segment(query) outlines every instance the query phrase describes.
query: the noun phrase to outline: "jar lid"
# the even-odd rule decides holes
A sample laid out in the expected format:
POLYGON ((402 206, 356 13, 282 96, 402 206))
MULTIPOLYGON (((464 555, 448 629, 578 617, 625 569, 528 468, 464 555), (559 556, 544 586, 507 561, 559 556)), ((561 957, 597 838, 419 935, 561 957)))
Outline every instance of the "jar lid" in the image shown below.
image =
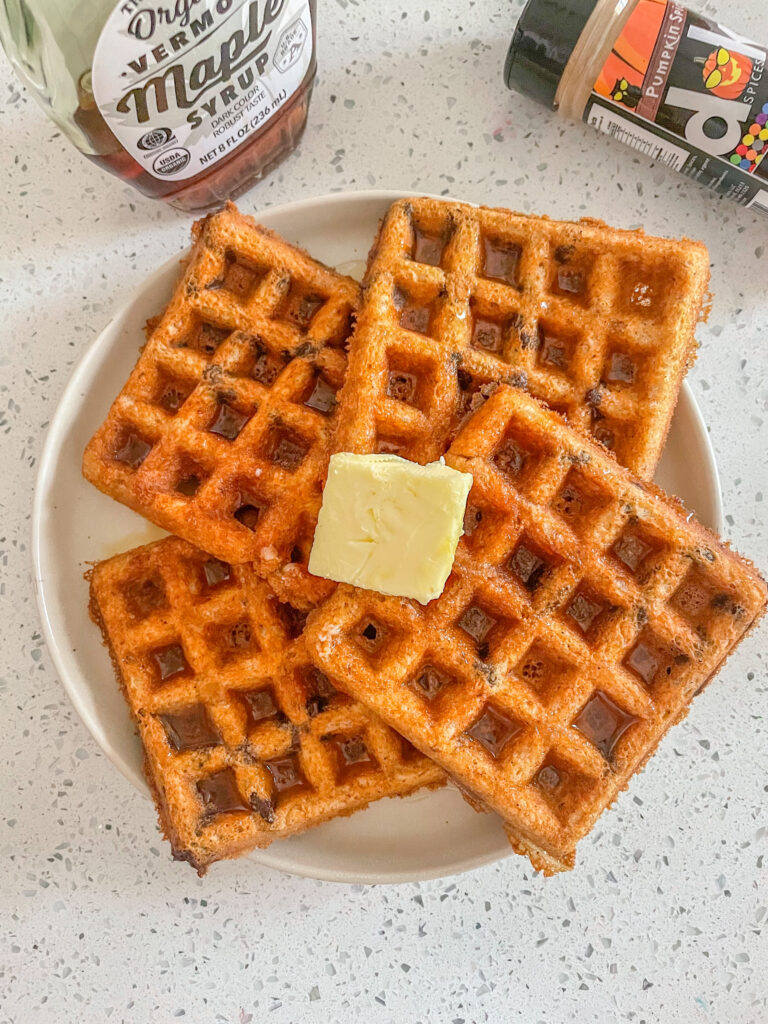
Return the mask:
POLYGON ((550 107, 554 106, 557 87, 566 65, 587 22, 599 0, 529 0, 520 17, 506 57, 504 73, 507 86, 533 98, 550 107))

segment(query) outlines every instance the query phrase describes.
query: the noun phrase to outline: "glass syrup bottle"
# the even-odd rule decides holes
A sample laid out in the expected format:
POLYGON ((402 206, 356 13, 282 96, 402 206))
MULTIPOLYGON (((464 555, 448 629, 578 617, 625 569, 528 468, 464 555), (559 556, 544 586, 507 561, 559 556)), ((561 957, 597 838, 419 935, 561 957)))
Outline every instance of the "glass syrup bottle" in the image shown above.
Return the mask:
POLYGON ((0 5, 0 39, 14 69, 56 124, 85 156, 146 194, 188 211, 205 210, 240 194, 273 169, 296 147, 305 126, 315 74, 316 0, 138 0, 4 0, 0 5))

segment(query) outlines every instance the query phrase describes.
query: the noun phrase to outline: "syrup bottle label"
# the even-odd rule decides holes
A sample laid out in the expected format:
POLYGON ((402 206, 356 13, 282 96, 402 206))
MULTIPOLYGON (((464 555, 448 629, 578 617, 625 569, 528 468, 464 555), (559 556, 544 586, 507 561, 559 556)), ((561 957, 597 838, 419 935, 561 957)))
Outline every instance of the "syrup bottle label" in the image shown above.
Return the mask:
POLYGON ((671 0, 640 0, 601 70, 584 113, 584 121, 669 167, 759 212, 768 213, 768 109, 768 74, 766 70, 766 49, 671 0))
POLYGON ((257 131, 276 115, 301 85, 312 58, 313 39, 309 0, 167 0, 161 4, 135 0, 120 0, 103 26, 93 58, 92 77, 94 97, 104 119, 123 147, 149 175, 165 180, 184 180, 206 171, 254 137, 257 131))

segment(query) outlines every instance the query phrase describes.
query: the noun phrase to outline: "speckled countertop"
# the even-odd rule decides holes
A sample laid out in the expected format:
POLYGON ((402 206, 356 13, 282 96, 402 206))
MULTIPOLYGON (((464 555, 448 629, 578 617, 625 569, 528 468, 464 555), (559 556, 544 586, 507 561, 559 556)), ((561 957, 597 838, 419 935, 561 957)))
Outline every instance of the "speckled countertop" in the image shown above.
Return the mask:
MULTIPOLYGON (((760 1024, 768 1019, 768 819, 766 629, 754 634, 582 847, 572 874, 545 881, 517 858, 460 877, 394 887, 345 886, 287 877, 247 862, 218 865, 203 881, 171 859, 155 828, 154 809, 110 766, 71 708, 43 645, 34 598, 30 550, 30 513, 36 466, 45 431, 74 361, 147 273, 185 244, 189 218, 142 197, 85 162, 60 136, 0 61, 2 205, 0 411, 3 445, 0 538, 2 608, 0 882, 0 1022, 52 1021, 341 1022, 709 1022, 760 1024)), ((246 210, 334 190, 386 187, 440 192, 560 216, 597 215, 621 225, 704 239, 711 249, 715 303, 690 380, 711 432, 722 476, 728 538, 768 568, 764 493, 768 492, 767 220, 757 219, 577 126, 569 127, 501 87, 501 65, 519 3, 442 0, 434 4, 327 0, 320 4, 319 77, 307 132, 299 153, 241 202, 246 210)), ((760 0, 717 5, 737 30, 768 37, 760 0)))

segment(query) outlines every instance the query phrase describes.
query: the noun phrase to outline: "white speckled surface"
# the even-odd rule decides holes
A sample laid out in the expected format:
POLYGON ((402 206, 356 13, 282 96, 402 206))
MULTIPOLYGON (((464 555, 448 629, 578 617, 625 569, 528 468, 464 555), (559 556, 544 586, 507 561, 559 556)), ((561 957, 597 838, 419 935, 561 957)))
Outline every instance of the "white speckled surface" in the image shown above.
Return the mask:
MULTIPOLYGON (((138 195, 78 157, 0 63, 2 206, 0 412, 4 459, 0 506, 0 591, 3 613, 0 852, 0 1021, 275 1022, 604 1022, 765 1022, 768 1018, 765 965, 768 960, 768 737, 765 627, 751 637, 581 849, 576 871, 551 880, 538 879, 519 858, 454 879, 388 888, 348 887, 285 877, 246 862, 219 865, 203 880, 169 858, 150 805, 112 768, 76 718, 50 665, 39 631, 29 550, 31 496, 43 433, 75 359, 148 271, 184 246, 189 218, 138 195)), ((711 248, 715 303, 691 382, 712 434, 722 476, 729 540, 768 568, 768 535, 764 521, 768 435, 767 274, 763 255, 768 225, 577 126, 569 127, 502 88, 500 67, 519 4, 497 0, 418 3, 320 2, 319 76, 307 132, 299 153, 241 202, 245 210, 331 190, 383 187, 427 190, 569 217, 588 214, 651 231, 703 238, 711 248)), ((761 0, 704 7, 757 38, 768 36, 761 0)))

